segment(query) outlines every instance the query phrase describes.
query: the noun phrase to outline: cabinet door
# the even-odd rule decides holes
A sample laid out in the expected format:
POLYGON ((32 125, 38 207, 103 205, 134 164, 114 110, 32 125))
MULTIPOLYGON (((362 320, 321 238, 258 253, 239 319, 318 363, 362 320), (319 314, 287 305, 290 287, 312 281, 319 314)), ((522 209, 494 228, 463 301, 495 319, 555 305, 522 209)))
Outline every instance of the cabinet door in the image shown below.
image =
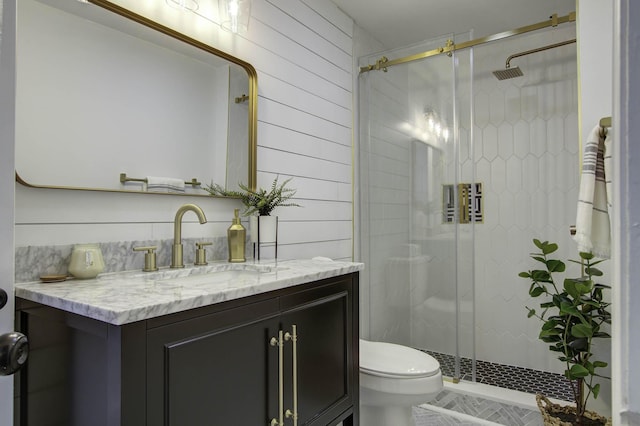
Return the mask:
POLYGON ((270 302, 261 302, 157 328, 148 332, 148 424, 173 426, 224 425, 267 425, 270 419, 278 416, 278 375, 278 349, 269 345, 270 338, 278 333, 277 313, 270 302))
MULTIPOLYGON (((295 324, 297 332, 296 350, 297 366, 297 408, 299 425, 327 425, 350 408, 358 400, 352 396, 354 392, 352 339, 353 335, 352 324, 353 319, 351 279, 342 279, 335 283, 283 297, 283 307, 290 306, 282 315, 281 321, 283 330, 291 333, 295 324)), ((294 353, 291 339, 285 345, 285 361, 284 366, 285 382, 285 408, 293 409, 293 361, 294 353)))

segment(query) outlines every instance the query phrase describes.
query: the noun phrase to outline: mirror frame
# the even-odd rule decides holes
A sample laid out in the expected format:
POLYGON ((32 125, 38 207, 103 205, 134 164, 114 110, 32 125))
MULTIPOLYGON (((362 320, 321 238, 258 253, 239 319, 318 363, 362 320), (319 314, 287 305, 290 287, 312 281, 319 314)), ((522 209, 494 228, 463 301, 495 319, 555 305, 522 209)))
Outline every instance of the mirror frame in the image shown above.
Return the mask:
MULTIPOLYGON (((183 42, 240 66, 247 72, 249 82, 248 97, 248 143, 247 147, 248 161, 247 187, 255 189, 257 184, 257 71, 251 64, 227 53, 143 16, 107 0, 88 0, 88 2, 95 5, 183 42)), ((22 179, 16 169, 15 174, 16 181, 25 187, 36 188, 78 190, 108 192, 117 192, 139 194, 168 195, 210 197, 210 194, 191 194, 161 193, 132 190, 63 186, 32 184, 22 179)))

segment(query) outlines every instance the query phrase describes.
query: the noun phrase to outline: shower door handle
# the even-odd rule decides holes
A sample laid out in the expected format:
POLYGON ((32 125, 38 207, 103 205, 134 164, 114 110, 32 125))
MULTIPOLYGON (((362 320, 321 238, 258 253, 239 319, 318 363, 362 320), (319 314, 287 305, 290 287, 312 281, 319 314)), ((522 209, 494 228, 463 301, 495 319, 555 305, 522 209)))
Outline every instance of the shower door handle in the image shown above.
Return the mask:
POLYGON ((460 217, 458 222, 462 224, 470 222, 469 207, 469 199, 470 189, 467 184, 462 183, 458 185, 458 190, 459 215, 460 217))

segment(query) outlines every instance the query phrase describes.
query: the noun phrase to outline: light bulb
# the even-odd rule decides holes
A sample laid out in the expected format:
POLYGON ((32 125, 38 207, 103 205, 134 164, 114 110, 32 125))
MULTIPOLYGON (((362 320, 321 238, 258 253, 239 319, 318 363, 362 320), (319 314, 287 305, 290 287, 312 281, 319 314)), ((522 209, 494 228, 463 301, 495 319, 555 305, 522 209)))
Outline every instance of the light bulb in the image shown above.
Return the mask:
POLYGON ((166 4, 174 8, 192 11, 194 11, 198 10, 199 6, 199 4, 194 0, 165 0, 166 4))
POLYGON ((235 33, 247 31, 249 23, 251 4, 251 0, 219 0, 220 22, 221 27, 224 29, 235 33))

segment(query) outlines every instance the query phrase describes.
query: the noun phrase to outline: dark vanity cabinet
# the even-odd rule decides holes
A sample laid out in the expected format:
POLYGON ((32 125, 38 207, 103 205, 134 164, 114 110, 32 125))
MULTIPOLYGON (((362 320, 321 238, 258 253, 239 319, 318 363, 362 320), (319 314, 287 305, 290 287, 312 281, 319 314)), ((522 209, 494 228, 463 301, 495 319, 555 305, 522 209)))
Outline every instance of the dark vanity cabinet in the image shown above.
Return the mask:
POLYGON ((19 324, 32 340, 32 355, 25 370, 17 378, 16 425, 168 425, 173 426, 222 425, 257 426, 280 425, 358 425, 358 274, 355 273, 120 326, 114 326, 25 301, 19 304, 19 324), (42 422, 42 410, 56 410, 47 415, 52 422, 42 422))

